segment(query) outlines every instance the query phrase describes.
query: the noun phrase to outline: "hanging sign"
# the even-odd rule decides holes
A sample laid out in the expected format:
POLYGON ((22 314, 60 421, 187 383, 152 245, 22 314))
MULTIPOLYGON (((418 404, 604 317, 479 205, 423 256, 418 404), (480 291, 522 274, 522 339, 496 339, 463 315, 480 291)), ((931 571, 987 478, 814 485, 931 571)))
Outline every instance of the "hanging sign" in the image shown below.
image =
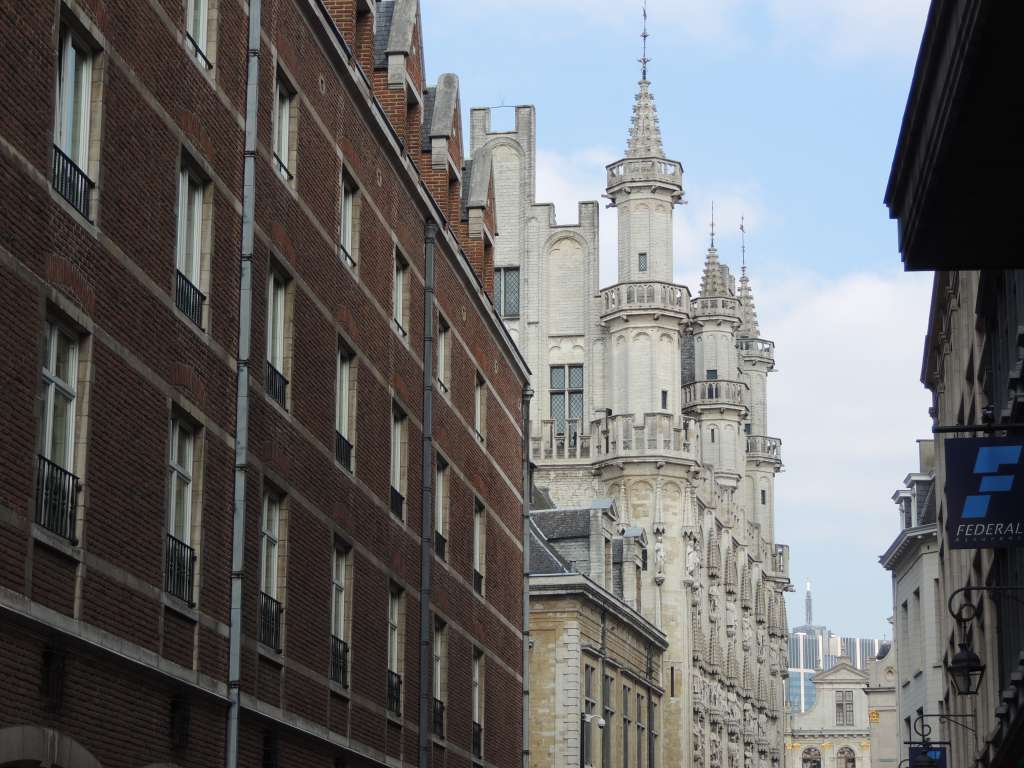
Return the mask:
POLYGON ((990 438, 945 439, 947 520, 950 546, 955 549, 1013 547, 1024 546, 1024 438, 990 438))
POLYGON ((946 746, 924 745, 911 745, 909 749, 909 766, 914 766, 921 765, 934 766, 934 768, 947 768, 946 750, 946 746))

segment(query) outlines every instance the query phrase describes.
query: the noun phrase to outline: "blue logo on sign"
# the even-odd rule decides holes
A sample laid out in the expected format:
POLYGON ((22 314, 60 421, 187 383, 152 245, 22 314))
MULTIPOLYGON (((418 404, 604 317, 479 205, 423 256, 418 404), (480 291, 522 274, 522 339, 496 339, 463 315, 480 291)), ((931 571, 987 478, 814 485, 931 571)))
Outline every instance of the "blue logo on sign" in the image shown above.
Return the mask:
POLYGON ((1013 488, 1014 474, 997 474, 1001 465, 1019 465, 1023 445, 1004 445, 1002 446, 983 446, 978 449, 974 470, 974 475, 982 475, 978 494, 969 496, 965 500, 962 518, 986 518, 992 493, 1008 492, 1013 488))

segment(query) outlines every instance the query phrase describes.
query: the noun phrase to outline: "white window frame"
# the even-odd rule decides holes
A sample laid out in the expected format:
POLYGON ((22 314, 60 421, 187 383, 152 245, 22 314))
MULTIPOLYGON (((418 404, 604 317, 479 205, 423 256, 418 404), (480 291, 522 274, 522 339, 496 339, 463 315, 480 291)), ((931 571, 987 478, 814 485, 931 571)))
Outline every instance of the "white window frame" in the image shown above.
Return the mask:
POLYGON ((168 533, 186 545, 191 546, 193 476, 195 440, 195 432, 192 427, 176 416, 171 419, 170 442, 169 471, 170 488, 167 527, 168 533), (183 508, 184 520, 177 520, 178 479, 183 480, 184 490, 183 508), (179 463, 177 459, 183 438, 185 442, 185 460, 179 463))
POLYGON ((393 285, 393 322, 402 336, 406 336, 408 332, 404 324, 405 296, 405 284, 408 274, 408 266, 396 250, 395 259, 395 265, 393 285))
POLYGON ((439 317, 439 328, 437 340, 437 380, 444 392, 449 392, 449 386, 447 381, 448 375, 448 368, 451 352, 450 348, 451 338, 451 332, 450 327, 443 319, 439 317))
POLYGON ((340 640, 345 640, 346 625, 346 583, 348 567, 348 554, 344 549, 336 548, 334 552, 334 559, 332 569, 332 615, 331 622, 332 636, 340 640))
POLYGON ((355 220, 354 215, 354 202, 357 192, 348 180, 347 174, 343 171, 341 175, 340 189, 339 222, 339 243, 342 249, 343 255, 349 265, 354 267, 355 261, 352 242, 353 242, 355 220))
POLYGON ((200 52, 205 56, 208 45, 209 19, 209 11, 208 0, 187 0, 186 17, 186 31, 195 43, 200 52))
POLYGON ((432 641, 433 666, 432 685, 434 698, 439 701, 444 701, 443 693, 444 689, 443 681, 444 665, 443 661, 444 653, 445 627, 443 623, 439 621, 435 621, 432 641))
POLYGON ((471 703, 471 712, 472 722, 482 726, 482 676, 483 654, 479 650, 474 649, 472 661, 472 680, 471 703))
POLYGON ((446 536, 445 511, 447 504, 448 480, 448 474, 449 468, 447 463, 439 456, 437 459, 437 464, 435 476, 435 498, 434 531, 444 537, 446 536))
POLYGON ((388 671, 400 675, 398 650, 399 638, 399 625, 401 593, 393 588, 389 591, 388 614, 388 640, 387 655, 388 671))
POLYGON ((261 591, 273 599, 278 600, 278 570, 279 564, 281 499, 275 495, 266 492, 263 499, 263 507, 261 517, 261 532, 260 536, 261 552, 261 578, 260 583, 261 591))
POLYGON ((77 336, 55 322, 47 322, 46 358, 42 370, 43 394, 45 400, 43 417, 41 425, 41 440, 40 451, 43 457, 67 471, 72 472, 74 461, 79 343, 77 336), (64 457, 53 456, 53 438, 55 397, 62 396, 69 400, 67 412, 65 441, 66 453, 64 457), (57 372, 57 342, 62 335, 69 342, 68 357, 68 371, 73 380, 68 381, 60 377, 57 372))
POLYGON ((484 574, 484 558, 483 553, 485 516, 486 512, 484 505, 477 499, 474 504, 473 533, 473 566, 475 571, 483 576, 484 574))
POLYGON ((284 340, 286 283, 277 271, 272 268, 268 272, 267 285, 267 361, 279 372, 284 374, 284 340))
POLYGON ((392 419, 391 454, 391 483, 393 488, 404 495, 402 484, 403 477, 402 464, 403 445, 406 416, 397 408, 393 408, 392 419))
POLYGON ((176 254, 176 267, 194 286, 199 287, 204 227, 204 202, 205 182, 187 167, 182 167, 179 178, 178 215, 178 232, 176 254), (192 250, 191 258, 188 251, 190 245, 192 250))
POLYGON ((291 145, 291 123, 294 94, 283 79, 282 73, 278 70, 275 92, 274 146, 273 151, 276 157, 275 172, 286 181, 290 181, 295 173, 289 166, 291 145))
POLYGON ((60 69, 57 76, 58 107, 56 111, 55 144, 88 176, 88 164, 92 99, 92 71, 94 54, 89 46, 69 28, 65 27, 62 32, 60 55, 60 69), (77 143, 74 129, 76 118, 78 122, 77 143))
POLYGON ((341 436, 350 441, 350 409, 352 356, 339 347, 337 361, 336 384, 336 430, 341 436))
POLYGON ((484 437, 485 422, 484 411, 486 404, 486 381, 478 372, 475 381, 474 404, 474 426, 478 439, 482 441, 484 437))

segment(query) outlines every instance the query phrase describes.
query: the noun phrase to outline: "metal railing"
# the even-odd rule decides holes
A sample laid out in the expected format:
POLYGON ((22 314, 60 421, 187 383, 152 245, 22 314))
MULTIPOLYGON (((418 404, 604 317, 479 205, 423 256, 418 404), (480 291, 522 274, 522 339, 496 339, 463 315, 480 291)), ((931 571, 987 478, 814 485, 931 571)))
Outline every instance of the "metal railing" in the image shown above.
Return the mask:
POLYGON ((340 684, 344 689, 349 687, 348 669, 349 651, 349 646, 347 642, 333 635, 331 641, 331 653, 330 676, 333 681, 340 684))
POLYGON ((181 271, 176 271, 175 305, 196 325, 202 329, 202 316, 205 297, 202 293, 181 271))
POLYGON ((482 573, 474 569, 474 575, 473 579, 474 589, 477 594, 482 594, 483 590, 484 577, 482 573))
POLYGON ((356 263, 353 257, 350 252, 343 244, 339 243, 338 248, 339 254, 341 257, 349 267, 355 267, 356 263))
POLYGON ((76 509, 79 481, 77 477, 40 454, 38 464, 36 495, 36 510, 35 521, 46 529, 67 539, 73 543, 77 543, 75 534, 76 524, 76 509))
POLYGON ((281 628, 283 607, 279 601, 262 591, 259 600, 259 631, 258 638, 260 642, 279 652, 281 651, 281 628))
POLYGON ((436 698, 433 701, 433 735, 442 740, 445 736, 444 718, 445 708, 444 702, 436 698))
POLYGON ((392 486, 390 489, 390 511, 397 517, 402 518, 404 509, 405 498, 397 489, 392 486))
POLYGON ((275 152, 273 156, 277 173, 288 181, 295 179, 284 160, 275 152))
POLYGON ((394 714, 398 715, 401 714, 401 693, 402 679, 401 675, 394 671, 388 670, 387 675, 387 709, 394 714))
POLYGON ((191 606, 195 604, 193 599, 194 591, 194 574, 196 558, 194 549, 168 532, 166 546, 165 590, 170 594, 186 602, 191 606))
POLYGON ((87 220, 91 222, 90 209, 90 197, 95 184, 80 167, 55 144, 53 148, 52 171, 52 184, 55 190, 77 210, 87 220))
POLYGON ((473 721, 472 738, 472 747, 473 757, 482 758, 482 724, 473 721))
POLYGON ((434 531, 434 549, 437 556, 442 560, 444 560, 446 555, 446 547, 447 539, 438 531, 434 531))
POLYGON ((197 41, 186 31, 185 36, 186 41, 190 44, 194 52, 195 57, 209 70, 213 68, 213 64, 212 63, 205 54, 197 41))
POLYGON ((336 432, 336 460, 347 470, 352 471, 352 452, 353 446, 342 434, 336 432))
POLYGON ((288 381, 283 374, 279 371, 268 361, 266 365, 266 390, 269 396, 276 401, 283 407, 286 407, 286 396, 288 381))

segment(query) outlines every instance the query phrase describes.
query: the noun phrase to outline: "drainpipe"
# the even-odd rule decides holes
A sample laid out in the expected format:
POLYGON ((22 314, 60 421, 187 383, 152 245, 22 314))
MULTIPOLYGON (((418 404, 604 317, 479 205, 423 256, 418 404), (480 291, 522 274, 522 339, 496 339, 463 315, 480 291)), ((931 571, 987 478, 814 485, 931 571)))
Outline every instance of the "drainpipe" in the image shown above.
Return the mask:
POLYGON ((522 390, 522 475, 523 490, 522 513, 523 580, 522 627, 522 768, 529 768, 530 762, 529 734, 530 690, 530 678, 529 674, 530 654, 529 608, 530 538, 529 526, 530 520, 530 505, 532 493, 532 474, 530 456, 530 405, 534 392, 527 383, 522 390))
POLYGON ((428 219, 425 227, 424 240, 425 273, 424 302, 422 452, 421 475, 422 479, 420 579, 419 603, 420 607, 420 638, 419 671, 420 703, 419 711, 418 768, 429 768, 433 703, 431 680, 432 667, 431 596, 433 514, 433 442, 432 427, 434 319, 434 260, 436 229, 434 222, 428 219))
POLYGON ((248 456, 249 402, 252 311, 252 263, 254 248, 255 173, 261 20, 261 0, 249 0, 244 163, 240 268, 239 324, 236 395, 235 460, 232 535, 232 554, 228 686, 229 703, 225 753, 225 768, 238 768, 240 698, 240 662, 241 652, 246 500, 248 456))

